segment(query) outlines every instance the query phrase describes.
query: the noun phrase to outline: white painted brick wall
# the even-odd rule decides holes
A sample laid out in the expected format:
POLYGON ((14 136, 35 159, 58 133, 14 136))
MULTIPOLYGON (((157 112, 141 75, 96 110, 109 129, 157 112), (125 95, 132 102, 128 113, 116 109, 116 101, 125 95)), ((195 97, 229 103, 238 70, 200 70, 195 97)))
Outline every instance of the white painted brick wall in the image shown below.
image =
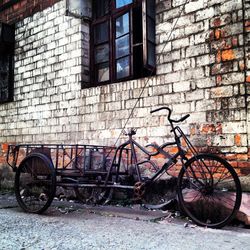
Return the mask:
POLYGON ((163 136, 169 132, 169 128, 164 126, 166 119, 163 113, 152 115, 148 114, 152 108, 167 105, 173 109, 176 118, 191 112, 191 116, 185 125, 185 131, 189 134, 189 126, 196 124, 223 122, 222 135, 215 135, 210 145, 221 147, 221 150, 245 152, 249 127, 246 122, 244 89, 245 74, 240 68, 244 55, 243 47, 242 4, 241 0, 204 0, 192 1, 186 5, 180 19, 178 16, 186 0, 175 0, 169 1, 157 0, 156 37, 157 75, 150 78, 140 79, 87 89, 81 89, 81 80, 89 80, 89 76, 82 73, 89 71, 89 25, 76 18, 65 16, 65 1, 61 1, 52 7, 25 19, 17 24, 16 34, 14 103, 0 105, 0 123, 1 141, 6 141, 28 143, 32 142, 41 143, 49 142, 68 143, 94 143, 110 145, 114 143, 141 92, 142 86, 147 85, 128 125, 138 128, 137 137, 141 142, 145 143, 144 137, 148 137, 150 141, 163 142, 163 136), (233 64, 229 59, 227 67, 223 67, 223 62, 218 62, 217 46, 225 46, 226 41, 231 41, 233 36, 237 41, 237 46, 234 50, 235 58, 233 64), (234 138, 235 133, 240 133, 242 138, 242 146, 235 149, 234 138), (216 31, 225 36, 225 40, 213 39, 216 31), (168 42, 169 33, 177 19, 178 21, 168 42), (221 70, 214 75, 211 70, 212 66, 221 70), (220 20, 220 27, 215 26, 218 16, 220 20))

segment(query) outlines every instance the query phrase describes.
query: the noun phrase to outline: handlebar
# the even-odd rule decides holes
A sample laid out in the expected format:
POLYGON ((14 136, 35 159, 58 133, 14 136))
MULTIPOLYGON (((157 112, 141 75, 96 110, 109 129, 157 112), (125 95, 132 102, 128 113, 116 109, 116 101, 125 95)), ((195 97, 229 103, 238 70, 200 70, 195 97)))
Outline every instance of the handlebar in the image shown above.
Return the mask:
POLYGON ((188 114, 181 118, 177 120, 175 120, 171 119, 172 110, 170 108, 166 107, 162 107, 154 110, 151 110, 150 113, 159 112, 157 111, 163 110, 167 110, 169 111, 168 116, 168 121, 169 119, 170 123, 174 123, 172 122, 177 123, 182 122, 187 119, 190 115, 191 114, 188 114))

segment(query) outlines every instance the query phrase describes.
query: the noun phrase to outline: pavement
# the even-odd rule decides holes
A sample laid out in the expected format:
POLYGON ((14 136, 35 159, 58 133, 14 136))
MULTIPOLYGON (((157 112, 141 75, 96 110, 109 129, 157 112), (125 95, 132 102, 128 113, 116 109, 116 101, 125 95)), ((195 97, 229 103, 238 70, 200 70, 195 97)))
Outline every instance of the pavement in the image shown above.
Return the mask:
POLYGON ((24 213, 18 206, 13 195, 7 194, 0 196, 0 250, 29 250, 56 249, 60 250, 69 249, 110 249, 125 250, 149 249, 164 250, 168 249, 183 250, 197 249, 201 250, 205 249, 240 249, 245 250, 250 249, 250 230, 236 226, 229 226, 219 230, 199 227, 193 224, 185 218, 174 217, 168 212, 143 210, 140 206, 129 207, 109 206, 86 206, 79 203, 54 201, 49 209, 42 215, 24 213))

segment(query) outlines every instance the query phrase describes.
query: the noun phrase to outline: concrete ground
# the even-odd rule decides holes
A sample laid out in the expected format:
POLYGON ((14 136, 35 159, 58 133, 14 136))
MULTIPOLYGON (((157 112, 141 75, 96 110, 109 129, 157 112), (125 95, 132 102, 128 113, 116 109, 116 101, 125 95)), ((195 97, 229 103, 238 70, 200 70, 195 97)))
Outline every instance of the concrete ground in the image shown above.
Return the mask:
POLYGON ((131 208, 112 206, 88 206, 67 202, 54 202, 45 214, 41 215, 31 214, 24 213, 17 205, 14 196, 10 195, 0 195, 0 249, 16 250, 69 249, 134 249, 176 249, 187 250, 196 249, 202 250, 205 249, 250 249, 250 230, 238 227, 226 227, 222 230, 208 229, 199 227, 191 223, 186 219, 172 218, 170 213, 164 213, 161 211, 150 211, 144 210, 137 206, 131 208))

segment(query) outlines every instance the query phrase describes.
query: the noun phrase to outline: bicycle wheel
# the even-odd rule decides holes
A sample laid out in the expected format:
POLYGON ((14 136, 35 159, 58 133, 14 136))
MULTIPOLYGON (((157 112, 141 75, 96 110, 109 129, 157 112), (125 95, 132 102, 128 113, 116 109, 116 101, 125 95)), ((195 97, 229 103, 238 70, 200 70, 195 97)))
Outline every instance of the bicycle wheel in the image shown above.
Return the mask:
POLYGON ((230 164, 226 161, 218 156, 207 154, 200 154, 190 159, 181 170, 178 177, 177 191, 180 205, 184 211, 196 224, 213 228, 221 228, 230 222, 236 214, 241 204, 241 187, 239 179, 236 173, 230 164))
POLYGON ((15 193, 17 201, 20 206, 24 211, 32 213, 41 213, 45 211, 50 205, 54 197, 55 192, 56 188, 56 176, 54 168, 52 163, 50 159, 44 155, 39 153, 34 153, 26 157, 21 163, 17 170, 15 177, 15 193))

